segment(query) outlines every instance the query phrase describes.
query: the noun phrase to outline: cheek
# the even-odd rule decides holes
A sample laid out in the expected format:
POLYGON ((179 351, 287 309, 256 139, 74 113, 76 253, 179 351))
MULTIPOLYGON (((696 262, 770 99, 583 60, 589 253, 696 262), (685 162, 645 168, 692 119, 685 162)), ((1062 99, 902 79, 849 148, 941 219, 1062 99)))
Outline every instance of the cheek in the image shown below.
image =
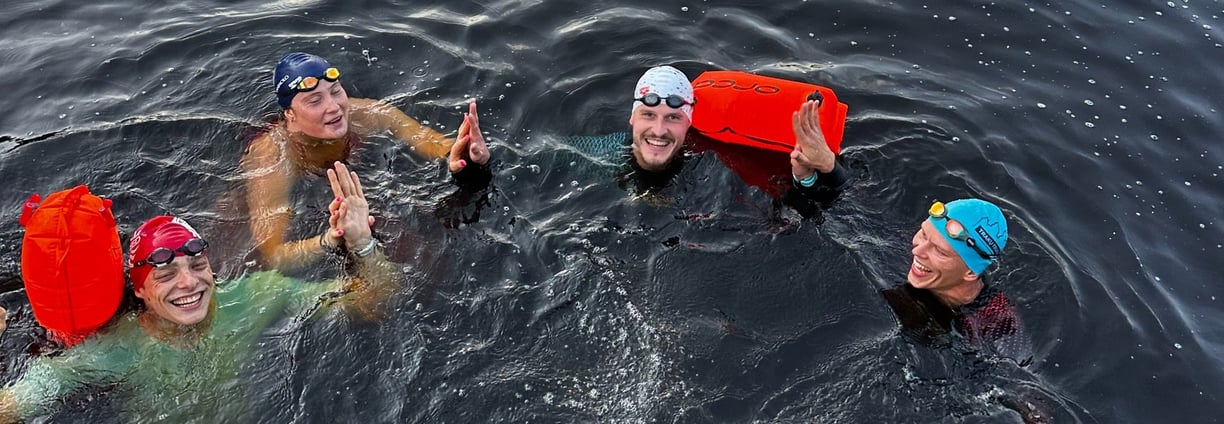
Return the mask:
POLYGON ((936 254, 935 257, 935 261, 937 265, 939 270, 946 273, 948 272, 955 271, 957 266, 956 265, 957 259, 946 255, 936 254))
POLYGON ((321 119, 323 114, 322 112, 322 108, 317 105, 312 106, 308 106, 306 113, 308 122, 315 123, 321 119))

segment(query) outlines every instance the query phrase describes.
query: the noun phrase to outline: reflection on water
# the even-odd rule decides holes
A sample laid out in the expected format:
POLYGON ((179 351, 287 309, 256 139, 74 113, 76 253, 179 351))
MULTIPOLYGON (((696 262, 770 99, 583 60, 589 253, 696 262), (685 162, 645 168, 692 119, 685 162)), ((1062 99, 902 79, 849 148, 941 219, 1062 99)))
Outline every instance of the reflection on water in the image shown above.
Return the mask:
MULTIPOLYGON (((331 320, 267 338, 240 374, 259 420, 493 421, 882 421, 1013 420, 1030 402, 1060 422, 1200 421, 1214 413, 1222 382, 1218 276, 1221 154, 1214 140, 1221 131, 1216 92, 1221 10, 1188 1, 1143 5, 1085 3, 932 5, 871 2, 652 2, 626 0, 599 4, 564 1, 339 5, 314 2, 150 5, 25 2, 5 6, 0 54, 10 106, 0 117, 0 170, 8 186, 5 204, 82 183, 113 199, 124 236, 149 215, 177 213, 218 240, 218 273, 228 280, 255 268, 244 213, 229 198, 241 185, 237 164, 248 136, 275 110, 269 70, 285 51, 311 51, 342 67, 350 96, 385 98, 441 131, 454 131, 465 99, 478 97, 495 159, 495 188, 470 198, 455 193, 441 164, 420 160, 390 140, 374 137, 356 160, 390 255, 426 283, 405 290, 393 318, 375 324, 331 320), (625 130, 628 91, 644 68, 666 62, 692 75, 713 68, 744 69, 831 86, 850 107, 843 154, 859 179, 818 221, 804 219, 738 179, 710 151, 692 155, 671 202, 651 203, 627 196, 604 165, 563 147, 563 137, 625 130), (961 346, 930 347, 908 342, 879 292, 904 278, 909 237, 931 200, 979 196, 1002 205, 1012 224, 1012 242, 992 279, 1015 303, 1026 322, 1037 359, 1026 369, 961 346)), ((5 382, 18 377, 40 345, 20 285, 18 208, 0 209, 1 305, 11 310, 10 328, 1 340, 5 382)), ((55 420, 117 421, 128 404, 102 391, 74 395, 55 420)), ((308 181, 295 198, 297 235, 318 234, 327 183, 308 181)), ((320 264, 303 277, 334 277, 334 264, 320 264)))

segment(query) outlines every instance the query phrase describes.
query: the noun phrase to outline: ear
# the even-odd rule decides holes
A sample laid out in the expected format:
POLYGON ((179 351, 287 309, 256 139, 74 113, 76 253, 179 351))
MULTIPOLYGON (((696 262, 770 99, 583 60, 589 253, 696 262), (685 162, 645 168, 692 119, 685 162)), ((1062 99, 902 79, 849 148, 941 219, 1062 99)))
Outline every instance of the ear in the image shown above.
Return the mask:
POLYGON ((137 298, 138 298, 147 303, 147 300, 145 292, 145 287, 147 286, 143 286, 139 289, 135 289, 133 292, 137 298))
POLYGON ((287 121, 291 121, 295 120, 295 117, 296 113, 291 107, 289 108, 284 109, 284 114, 287 121))
POLYGON ((966 269, 964 277, 963 277, 965 281, 970 282, 978 280, 980 277, 979 275, 968 269, 966 269))

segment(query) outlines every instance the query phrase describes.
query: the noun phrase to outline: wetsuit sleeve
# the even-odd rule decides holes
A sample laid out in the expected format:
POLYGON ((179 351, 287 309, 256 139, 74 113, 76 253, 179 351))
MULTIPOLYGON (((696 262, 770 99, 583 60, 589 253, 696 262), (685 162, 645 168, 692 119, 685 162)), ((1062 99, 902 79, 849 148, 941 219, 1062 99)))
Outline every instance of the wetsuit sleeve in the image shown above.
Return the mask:
POLYGON ((628 133, 613 133, 609 134, 592 136, 574 136, 565 138, 564 143, 572 147, 581 153, 601 161, 610 163, 614 163, 624 155, 627 145, 628 133))
POLYGON ((794 208, 804 217, 818 216, 820 206, 829 204, 837 198, 843 190, 852 183, 853 177, 848 169, 839 158, 835 160, 833 169, 827 173, 817 172, 816 181, 810 187, 806 187, 798 181, 791 179, 791 187, 783 196, 784 203, 794 208))
POLYGON ((492 172, 490 166, 492 159, 488 163, 484 164, 470 163, 459 171, 451 174, 457 186, 466 191, 478 191, 488 187, 492 179, 492 172))
POLYGON ((804 192, 811 193, 819 191, 826 191, 831 190, 840 192, 851 183, 852 178, 850 173, 840 159, 836 159, 832 170, 827 173, 817 172, 817 178, 815 183, 810 187, 804 187, 799 181, 795 181, 792 177, 792 188, 804 192))

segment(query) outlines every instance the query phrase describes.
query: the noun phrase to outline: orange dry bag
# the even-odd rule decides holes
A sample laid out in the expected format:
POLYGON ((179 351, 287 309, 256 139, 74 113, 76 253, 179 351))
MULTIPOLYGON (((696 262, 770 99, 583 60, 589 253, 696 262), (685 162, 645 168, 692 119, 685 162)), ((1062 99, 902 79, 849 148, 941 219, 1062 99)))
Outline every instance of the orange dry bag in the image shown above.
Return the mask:
POLYGON ((23 280, 36 320, 51 333, 52 337, 69 346, 80 342, 111 319, 119 305, 123 294, 124 278, 122 250, 110 200, 96 197, 84 185, 50 194, 40 205, 37 193, 25 203, 20 223, 27 228, 23 240, 21 263, 23 280))
POLYGON ((791 115, 816 92, 823 99, 818 111, 822 131, 830 148, 835 154, 839 153, 848 106, 838 101, 836 95, 831 89, 817 85, 735 71, 706 71, 693 82, 695 101, 693 115, 693 128, 703 135, 716 140, 788 153, 794 148, 795 140, 791 115))

